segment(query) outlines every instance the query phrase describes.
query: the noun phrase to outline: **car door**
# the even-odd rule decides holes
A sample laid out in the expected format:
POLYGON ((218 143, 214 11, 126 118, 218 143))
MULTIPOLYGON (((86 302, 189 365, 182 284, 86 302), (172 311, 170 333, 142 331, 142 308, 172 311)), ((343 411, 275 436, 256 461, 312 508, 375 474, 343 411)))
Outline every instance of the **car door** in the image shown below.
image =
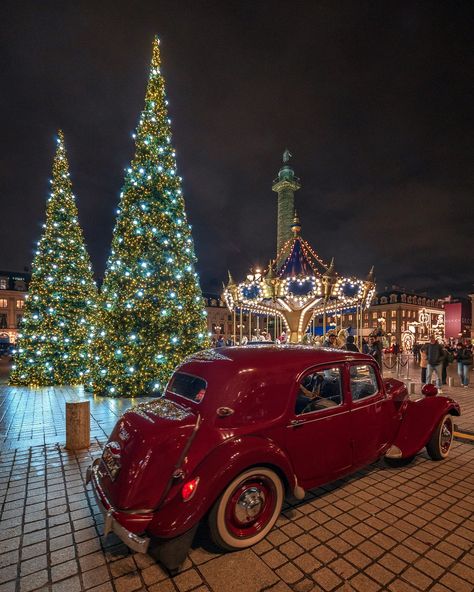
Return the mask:
POLYGON ((350 401, 347 391, 345 398, 343 375, 343 364, 334 364, 310 369, 301 376, 291 402, 290 420, 286 428, 286 445, 299 483, 305 488, 328 482, 349 470, 352 464, 349 417, 350 413, 350 401))
POLYGON ((355 466, 362 466, 376 460, 380 455, 380 451, 384 444, 384 429, 386 422, 386 404, 387 400, 377 372, 372 364, 365 362, 354 363, 349 364, 349 388, 351 399, 350 419, 354 460, 355 466))

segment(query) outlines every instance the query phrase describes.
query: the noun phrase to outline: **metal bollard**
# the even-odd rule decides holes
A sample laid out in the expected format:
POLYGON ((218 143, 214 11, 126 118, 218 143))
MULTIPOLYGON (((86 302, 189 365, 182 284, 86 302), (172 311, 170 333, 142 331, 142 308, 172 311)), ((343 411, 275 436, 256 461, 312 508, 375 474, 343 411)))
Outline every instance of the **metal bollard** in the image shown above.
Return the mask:
POLYGON ((415 394, 415 387, 416 387, 415 383, 411 382, 406 386, 408 386, 408 390, 409 394, 415 394))
POLYGON ((79 402, 66 402, 66 449, 71 450, 77 450, 89 448, 90 444, 90 401, 81 401, 79 402))
POLYGON ((450 386, 450 387, 454 386, 454 378, 452 377, 448 377, 448 386, 450 386))

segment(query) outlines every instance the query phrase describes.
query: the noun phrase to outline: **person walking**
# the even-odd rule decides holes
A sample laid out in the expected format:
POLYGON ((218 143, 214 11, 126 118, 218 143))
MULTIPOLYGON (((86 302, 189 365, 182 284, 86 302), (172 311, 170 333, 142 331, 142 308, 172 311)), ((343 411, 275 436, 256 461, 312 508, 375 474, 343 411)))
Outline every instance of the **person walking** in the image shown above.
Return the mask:
POLYGON ((444 354, 442 346, 437 341, 434 335, 432 335, 426 349, 427 357, 427 384, 431 383, 433 371, 436 375, 438 392, 442 394, 442 367, 444 354))
POLYGON ((459 341, 456 348, 456 357, 458 374, 460 378, 461 384, 465 388, 467 388, 469 384, 469 372, 471 368, 473 361, 473 357, 472 352, 469 348, 465 346, 459 341))
POLYGON ((422 385, 426 384, 427 364, 427 353, 426 349, 427 349, 425 345, 419 347, 420 362, 421 376, 421 381, 422 385))
POLYGON ((443 351, 442 372, 442 384, 445 385, 447 384, 447 370, 449 365, 452 360, 450 356, 450 353, 446 344, 443 344, 442 347, 443 351))

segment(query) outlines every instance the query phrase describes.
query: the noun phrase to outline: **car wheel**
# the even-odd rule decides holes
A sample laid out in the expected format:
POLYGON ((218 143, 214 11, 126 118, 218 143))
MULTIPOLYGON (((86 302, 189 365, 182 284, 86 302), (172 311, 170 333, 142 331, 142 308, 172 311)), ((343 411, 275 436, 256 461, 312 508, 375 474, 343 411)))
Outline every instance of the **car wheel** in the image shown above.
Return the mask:
POLYGON ((385 457, 384 460, 386 464, 390 467, 397 468, 401 467, 406 466, 411 463, 414 459, 416 455, 413 455, 408 457, 402 458, 389 458, 385 457))
POLYGON ((447 414, 440 421, 426 446, 427 451, 432 460, 440 460, 444 459, 448 456, 453 440, 454 427, 452 417, 451 415, 447 414))
POLYGON ((283 485, 280 478, 273 470, 263 467, 255 467, 242 473, 231 482, 213 506, 209 516, 210 533, 213 541, 224 550, 237 550, 252 546, 264 538, 273 527, 281 511, 284 494, 283 485))

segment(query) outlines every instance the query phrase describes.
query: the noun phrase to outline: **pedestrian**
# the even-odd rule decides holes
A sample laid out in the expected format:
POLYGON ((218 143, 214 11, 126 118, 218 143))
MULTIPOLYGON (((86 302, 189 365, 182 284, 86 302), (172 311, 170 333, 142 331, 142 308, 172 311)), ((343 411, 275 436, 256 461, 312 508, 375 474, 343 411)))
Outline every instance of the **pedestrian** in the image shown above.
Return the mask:
POLYGON ((362 341, 362 353, 367 354, 369 354, 369 349, 368 342, 366 338, 363 338, 362 341))
POLYGON ((443 347, 437 342, 436 337, 432 335, 426 349, 427 357, 427 384, 431 383, 433 371, 436 375, 437 387, 439 393, 442 393, 442 375, 443 353, 443 347))
POLYGON ((354 336, 350 335, 348 335, 346 339, 346 343, 344 349, 348 351, 359 352, 357 345, 355 345, 355 341, 354 336))
POLYGON ((471 368, 473 361, 473 357, 472 352, 469 348, 465 346, 459 341, 456 348, 455 358, 456 356, 458 374, 460 378, 461 384, 464 388, 467 388, 469 384, 469 372, 471 368))
POLYGON ((442 384, 445 385, 447 384, 447 371, 449 364, 452 360, 451 355, 446 344, 443 344, 442 347, 443 351, 442 372, 442 384))
POLYGON ((381 374, 382 372, 382 347, 381 343, 379 339, 376 335, 370 335, 369 337, 368 352, 376 361, 379 367, 381 374))
POLYGON ((420 360, 421 376, 421 381, 422 385, 426 384, 427 364, 427 346, 425 345, 421 346, 420 344, 419 351, 420 360))
POLYGON ((225 346, 225 340, 223 335, 219 335, 216 343, 216 347, 221 347, 225 346))

